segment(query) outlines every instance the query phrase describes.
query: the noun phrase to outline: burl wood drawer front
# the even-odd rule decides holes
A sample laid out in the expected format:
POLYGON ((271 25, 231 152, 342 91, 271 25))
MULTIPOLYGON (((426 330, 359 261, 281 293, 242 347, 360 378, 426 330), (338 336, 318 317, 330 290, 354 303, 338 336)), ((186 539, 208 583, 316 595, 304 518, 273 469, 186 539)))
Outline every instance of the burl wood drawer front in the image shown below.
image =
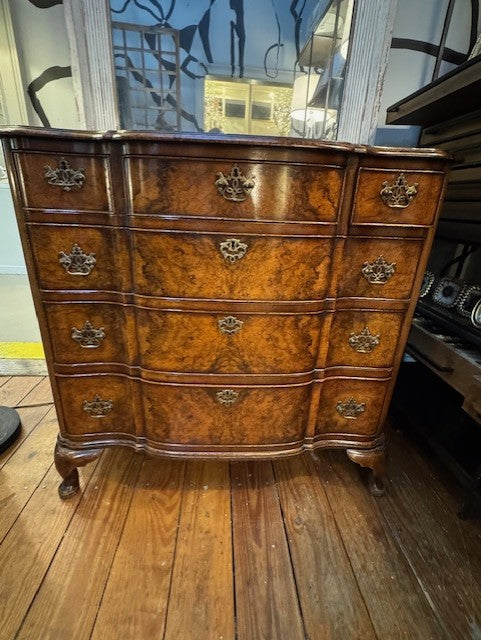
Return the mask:
POLYGON ((16 153, 15 158, 19 171, 23 176, 21 187, 23 206, 31 208, 40 208, 51 210, 111 211, 110 165, 108 157, 71 154, 33 153, 16 153))
POLYGON ((57 377, 63 413, 65 418, 67 435, 80 436, 91 434, 110 433, 128 434, 135 435, 134 406, 134 386, 138 383, 126 377, 105 375, 101 376, 57 377))
POLYGON ((210 298, 252 300, 312 300, 324 298, 329 283, 333 238, 260 237, 223 234, 182 234, 136 231, 134 238, 135 278, 138 294, 186 298, 210 298))
POLYGON ((403 313, 372 311, 362 311, 338 310, 334 315, 329 334, 329 348, 326 366, 392 367, 404 316, 403 313))
POLYGON ((28 231, 38 274, 39 288, 44 289, 59 289, 72 290, 81 289, 90 290, 94 289, 115 290, 119 279, 115 258, 118 253, 115 249, 112 231, 108 229, 46 225, 28 225, 28 231))
POLYGON ((162 385, 142 383, 146 434, 149 440, 165 443, 212 446, 221 445, 234 447, 244 445, 263 445, 303 441, 310 397, 310 385, 272 388, 239 387, 235 388, 162 385))
POLYGON ((172 160, 152 157, 132 157, 126 159, 127 173, 130 177, 132 208, 134 213, 146 213, 215 216, 239 219, 317 221, 336 221, 343 181, 343 169, 319 166, 292 166, 276 164, 255 164, 243 161, 172 160))
POLYGON ((163 312, 158 310, 136 309, 140 355, 142 366, 151 370, 208 373, 294 373, 314 370, 323 315, 267 315, 230 313, 216 314, 201 313, 163 312))
POLYGON ((128 346, 129 340, 135 340, 135 327, 131 310, 120 305, 113 304, 77 303, 70 302, 58 304, 45 304, 46 316, 55 362, 61 364, 66 364, 110 362, 128 363, 128 346))
POLYGON ((348 238, 346 241, 339 280, 338 291, 338 297, 355 297, 405 299, 410 299, 412 288, 423 246, 423 240, 380 239, 348 238))
POLYGON ((428 225, 433 222, 443 185, 444 175, 442 174, 395 170, 384 171, 372 169, 360 168, 352 217, 352 222, 356 224, 385 224, 401 226, 410 225, 428 225))
POLYGON ((385 380, 365 380, 354 378, 349 379, 328 379, 322 383, 321 394, 316 427, 316 434, 351 434, 372 436, 379 430, 380 420, 389 381, 385 380))

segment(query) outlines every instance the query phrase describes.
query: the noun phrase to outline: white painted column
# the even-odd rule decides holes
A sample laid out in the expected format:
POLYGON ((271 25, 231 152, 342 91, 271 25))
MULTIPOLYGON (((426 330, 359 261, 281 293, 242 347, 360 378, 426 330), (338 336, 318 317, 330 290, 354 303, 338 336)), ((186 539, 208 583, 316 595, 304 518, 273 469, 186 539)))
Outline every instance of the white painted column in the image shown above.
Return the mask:
POLYGON ((109 0, 64 0, 64 9, 71 54, 73 83, 81 121, 85 128, 97 130, 119 129, 119 118, 113 58, 109 0))
POLYGON ((376 131, 384 77, 391 43, 397 4, 397 0, 356 0, 351 35, 349 62, 346 73, 337 139, 343 141, 354 143, 373 144, 376 131))

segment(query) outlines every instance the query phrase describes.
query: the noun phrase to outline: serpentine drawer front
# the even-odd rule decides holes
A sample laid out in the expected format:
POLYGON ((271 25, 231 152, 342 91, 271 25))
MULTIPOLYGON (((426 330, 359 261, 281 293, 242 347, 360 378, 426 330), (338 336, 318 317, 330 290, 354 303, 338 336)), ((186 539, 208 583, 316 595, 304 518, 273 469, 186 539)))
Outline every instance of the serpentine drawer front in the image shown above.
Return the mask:
POLYGON ((21 128, 1 130, 23 245, 52 383, 60 427, 54 458, 63 480, 58 491, 64 499, 79 490, 77 468, 98 457, 103 447, 119 444, 167 456, 246 458, 277 457, 319 447, 343 447, 350 459, 372 470, 370 484, 374 495, 382 493, 385 455, 382 429, 431 244, 450 159, 444 152, 427 149, 385 149, 295 139, 232 137, 137 132, 97 133, 21 128))

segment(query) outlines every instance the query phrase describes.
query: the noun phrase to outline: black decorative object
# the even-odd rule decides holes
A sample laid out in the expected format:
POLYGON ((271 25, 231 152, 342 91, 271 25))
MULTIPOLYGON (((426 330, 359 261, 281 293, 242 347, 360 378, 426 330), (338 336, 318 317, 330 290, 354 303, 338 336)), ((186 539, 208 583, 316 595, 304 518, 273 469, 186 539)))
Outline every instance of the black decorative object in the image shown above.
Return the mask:
POLYGON ((8 449, 19 436, 21 428, 20 416, 16 410, 8 407, 0 406, 0 453, 8 449))

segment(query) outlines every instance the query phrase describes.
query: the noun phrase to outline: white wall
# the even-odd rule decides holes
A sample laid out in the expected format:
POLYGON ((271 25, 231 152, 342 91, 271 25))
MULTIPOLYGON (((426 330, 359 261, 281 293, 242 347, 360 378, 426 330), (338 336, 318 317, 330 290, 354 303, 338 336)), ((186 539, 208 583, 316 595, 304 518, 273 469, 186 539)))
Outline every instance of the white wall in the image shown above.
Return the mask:
MULTIPOLYGON (((62 4, 44 9, 38 8, 28 0, 3 0, 2 7, 5 11, 9 10, 20 69, 19 77, 11 78, 13 71, 11 65, 7 65, 8 51, 2 51, 3 62, 0 72, 3 87, 22 86, 24 91, 24 116, 19 119, 21 110, 13 109, 7 98, 6 103, 10 108, 4 112, 6 116, 2 124, 13 125, 21 124, 42 125, 42 121, 34 107, 27 90, 30 84, 43 76, 48 81, 37 93, 37 97, 51 127, 76 128, 80 126, 71 77, 53 79, 56 73, 69 74, 70 54, 62 4)), ((0 181, 0 274, 26 273, 26 269, 9 188, 7 181, 0 181)), ((6 44, 5 38, 1 44, 4 48, 6 44)), ((12 97, 11 90, 8 97, 12 97)))
MULTIPOLYGON (((415 50, 415 46, 421 47, 427 44, 439 45, 449 0, 399 0, 396 15, 393 34, 393 43, 398 39, 408 39, 416 42, 402 48, 392 47, 390 53, 385 76, 379 116, 376 144, 398 146, 416 146, 419 135, 419 127, 385 125, 386 108, 431 82, 433 74, 436 58, 423 51, 415 50)), ((446 43, 447 47, 461 54, 467 54, 469 50, 469 42, 471 23, 471 3, 466 0, 456 0, 446 43)), ((452 70, 456 65, 445 61, 441 64, 440 75, 452 70)))
POLYGON ((26 274, 26 269, 12 201, 10 189, 6 181, 0 181, 0 274, 26 274))
MULTIPOLYGON (((46 9, 38 8, 28 0, 10 0, 10 9, 15 35, 23 82, 25 89, 43 74, 47 73, 47 77, 53 77, 55 67, 65 68, 70 66, 70 56, 62 3, 46 9)), ((79 128, 79 121, 71 77, 59 79, 51 79, 38 93, 38 98, 51 126, 54 127, 79 128)), ((30 100, 27 96, 27 104, 29 123, 33 125, 43 125, 30 100)))

